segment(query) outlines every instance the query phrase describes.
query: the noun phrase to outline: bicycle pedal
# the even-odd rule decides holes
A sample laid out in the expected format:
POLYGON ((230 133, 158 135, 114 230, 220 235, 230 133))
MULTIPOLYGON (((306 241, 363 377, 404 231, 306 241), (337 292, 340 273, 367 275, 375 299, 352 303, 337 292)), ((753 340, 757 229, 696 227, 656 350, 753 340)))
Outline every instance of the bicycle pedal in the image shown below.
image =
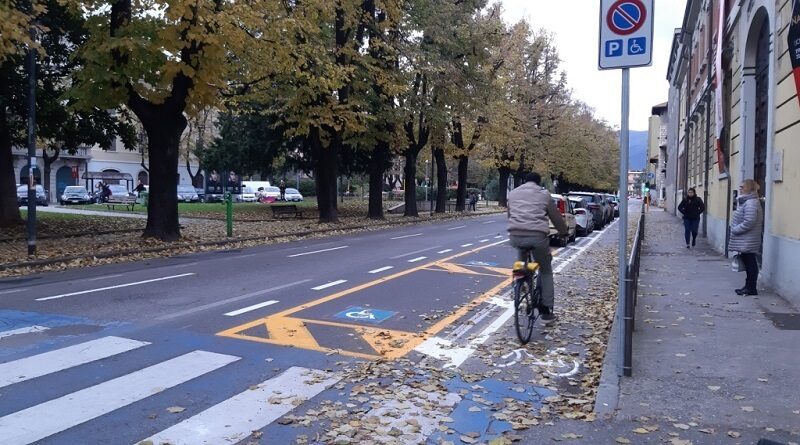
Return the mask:
POLYGON ((527 267, 528 269, 528 271, 533 272, 537 271, 539 269, 539 265, 536 263, 528 263, 527 267))
POLYGON ((513 267, 513 271, 520 271, 524 268, 524 264, 522 261, 518 261, 514 263, 513 267))

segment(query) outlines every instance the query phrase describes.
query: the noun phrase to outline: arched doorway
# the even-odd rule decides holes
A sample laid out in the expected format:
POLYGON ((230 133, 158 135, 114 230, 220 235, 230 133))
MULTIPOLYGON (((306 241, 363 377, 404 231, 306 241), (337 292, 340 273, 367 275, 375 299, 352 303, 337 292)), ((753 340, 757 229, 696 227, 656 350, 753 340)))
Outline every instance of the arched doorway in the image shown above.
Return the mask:
POLYGON ((137 177, 137 181, 139 181, 144 185, 149 185, 149 176, 147 172, 143 170, 138 173, 137 177))
POLYGON ((768 140, 770 136, 768 126, 769 102, 769 73, 771 53, 770 48, 770 29, 768 20, 764 19, 758 30, 755 59, 755 104, 754 127, 753 164, 753 179, 759 184, 762 194, 766 193, 767 159, 768 140))
MULTIPOLYGON (((19 184, 27 184, 29 180, 30 164, 26 164, 21 170, 20 173, 20 177, 19 184)), ((39 167, 34 167, 34 179, 37 185, 42 185, 42 178, 41 171, 39 167)))
POLYGON ((72 176, 72 168, 68 166, 62 166, 57 170, 56 175, 56 195, 57 199, 61 199, 60 197, 64 191, 67 186, 74 185, 75 181, 72 176))
MULTIPOLYGON (((107 179, 103 182, 110 185, 111 184, 119 184, 120 182, 119 180, 115 179, 107 179)), ((103 172, 120 173, 118 170, 114 169, 104 169, 103 172)))

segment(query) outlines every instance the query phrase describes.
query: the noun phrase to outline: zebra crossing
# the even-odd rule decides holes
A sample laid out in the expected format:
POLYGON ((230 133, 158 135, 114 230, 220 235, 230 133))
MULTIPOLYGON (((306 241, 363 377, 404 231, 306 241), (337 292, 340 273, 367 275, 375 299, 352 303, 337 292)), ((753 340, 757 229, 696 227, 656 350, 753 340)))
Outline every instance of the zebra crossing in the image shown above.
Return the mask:
MULTIPOLYGON (((148 342, 113 336, 100 338, 0 364, 0 402, 11 402, 11 409, 23 408, 0 417, 0 441, 5 445, 25 445, 39 442, 60 443, 59 434, 90 422, 102 422, 103 417, 159 394, 178 390, 180 386, 196 380, 219 378, 219 371, 240 361, 242 357, 197 349, 147 366, 135 366, 129 372, 58 396, 26 408, 14 405, 14 400, 21 400, 14 387, 26 382, 33 385, 58 386, 50 380, 81 365, 90 374, 93 367, 102 367, 109 361, 135 361, 135 357, 126 359, 126 354, 156 347, 148 342)), ((333 372, 292 366, 275 376, 249 388, 182 421, 178 416, 176 423, 158 432, 148 431, 132 443, 170 444, 175 445, 234 444, 246 439, 254 431, 267 427, 273 422, 337 383, 340 379, 333 372)), ((107 443, 111 443, 119 439, 107 438, 107 443)))

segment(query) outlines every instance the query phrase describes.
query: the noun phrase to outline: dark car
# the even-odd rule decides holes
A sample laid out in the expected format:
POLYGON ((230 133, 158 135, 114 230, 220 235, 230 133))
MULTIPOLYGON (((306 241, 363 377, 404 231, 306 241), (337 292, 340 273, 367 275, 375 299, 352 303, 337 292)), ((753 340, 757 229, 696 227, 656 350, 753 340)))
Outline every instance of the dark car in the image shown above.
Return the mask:
POLYGON ((613 209, 614 214, 613 212, 615 218, 619 216, 619 201, 617 196, 610 194, 606 194, 608 195, 605 195, 608 201, 611 205, 613 209))
POLYGON ((584 199, 587 203, 587 207, 592 213, 594 221, 594 227, 597 229, 603 228, 608 222, 608 204, 600 194, 591 192, 571 192, 567 195, 570 197, 579 197, 584 199))
MULTIPOLYGON (((49 206, 49 201, 47 193, 41 185, 36 185, 36 204, 42 206, 49 206)), ((17 200, 19 206, 24 206, 28 205, 28 185, 20 185, 17 189, 17 200)))
POLYGON ((59 199, 59 203, 62 205, 73 204, 87 204, 91 202, 92 198, 86 188, 82 186, 69 186, 64 189, 64 191, 59 199))

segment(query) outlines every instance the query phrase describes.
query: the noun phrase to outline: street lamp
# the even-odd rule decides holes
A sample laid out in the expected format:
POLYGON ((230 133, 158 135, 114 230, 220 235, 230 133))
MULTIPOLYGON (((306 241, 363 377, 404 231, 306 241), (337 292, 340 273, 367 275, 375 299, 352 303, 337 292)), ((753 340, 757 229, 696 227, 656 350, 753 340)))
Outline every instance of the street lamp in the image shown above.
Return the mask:
POLYGON ((33 46, 37 37, 35 27, 31 24, 30 31, 31 43, 28 49, 27 60, 29 81, 28 102, 28 123, 27 136, 29 165, 28 188, 27 241, 27 247, 28 255, 36 255, 36 207, 37 203, 35 173, 37 166, 35 133, 36 127, 36 51, 33 46))

